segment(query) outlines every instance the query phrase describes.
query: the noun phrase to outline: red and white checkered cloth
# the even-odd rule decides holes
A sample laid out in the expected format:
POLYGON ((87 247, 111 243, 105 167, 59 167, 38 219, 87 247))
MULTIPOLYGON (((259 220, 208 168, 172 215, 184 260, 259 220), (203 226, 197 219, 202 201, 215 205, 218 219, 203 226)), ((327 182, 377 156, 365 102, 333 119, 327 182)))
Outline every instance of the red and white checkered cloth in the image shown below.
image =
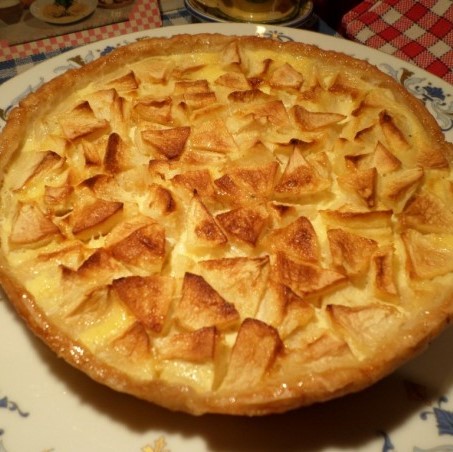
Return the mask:
POLYGON ((130 13, 129 20, 57 36, 52 37, 17 45, 9 46, 7 41, 0 39, 0 62, 3 60, 12 60, 28 58, 32 55, 55 52, 61 49, 68 49, 104 39, 115 37, 120 35, 148 29, 162 27, 162 21, 158 0, 136 0, 134 5, 130 13))
POLYGON ((343 16, 342 27, 344 35, 353 40, 408 61, 436 75, 453 84, 453 0, 365 0, 343 16))

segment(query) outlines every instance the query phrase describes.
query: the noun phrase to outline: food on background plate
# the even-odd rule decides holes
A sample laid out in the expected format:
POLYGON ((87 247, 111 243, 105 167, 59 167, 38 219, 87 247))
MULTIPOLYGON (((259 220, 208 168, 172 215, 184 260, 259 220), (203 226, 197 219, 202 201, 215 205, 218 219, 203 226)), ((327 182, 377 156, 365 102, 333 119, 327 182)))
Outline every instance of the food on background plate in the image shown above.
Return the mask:
POLYGON ((447 324, 453 313, 453 207, 452 147, 426 109, 397 82, 364 61, 301 43, 283 43, 261 38, 201 34, 142 40, 121 48, 77 70, 67 71, 28 96, 12 111, 0 139, 1 188, 0 193, 1 282, 11 302, 33 332, 63 359, 102 384, 163 406, 195 414, 210 413, 257 415, 280 412, 335 398, 368 387, 423 349, 447 324))
POLYGON ((132 4, 135 0, 99 0, 99 5, 101 8, 112 9, 121 8, 128 5, 132 4))
POLYGON ((77 17, 75 16, 83 15, 87 9, 87 5, 76 0, 55 0, 50 3, 43 6, 42 11, 43 16, 50 18, 77 17))

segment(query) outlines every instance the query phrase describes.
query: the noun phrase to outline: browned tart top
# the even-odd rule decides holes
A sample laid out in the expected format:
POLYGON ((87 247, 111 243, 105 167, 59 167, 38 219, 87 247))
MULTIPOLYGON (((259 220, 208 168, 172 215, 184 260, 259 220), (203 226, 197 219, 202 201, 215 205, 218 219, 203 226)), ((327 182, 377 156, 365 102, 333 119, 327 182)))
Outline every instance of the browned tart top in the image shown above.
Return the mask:
POLYGON ((301 44, 215 35, 180 36, 170 39, 144 40, 118 50, 78 70, 61 75, 24 100, 12 114, 0 140, 3 176, 0 196, 1 280, 10 299, 34 332, 63 358, 104 384, 173 409, 195 413, 214 412, 251 415, 282 411, 359 390, 384 376, 426 344, 446 324, 453 311, 453 204, 452 149, 427 111, 398 84, 363 61, 301 44))

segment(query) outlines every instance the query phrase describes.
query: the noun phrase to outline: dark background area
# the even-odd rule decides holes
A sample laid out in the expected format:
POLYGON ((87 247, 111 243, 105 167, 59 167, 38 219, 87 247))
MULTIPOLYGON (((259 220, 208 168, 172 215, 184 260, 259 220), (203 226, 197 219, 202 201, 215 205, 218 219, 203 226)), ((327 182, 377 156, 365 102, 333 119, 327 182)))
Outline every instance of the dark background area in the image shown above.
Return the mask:
POLYGON ((362 1, 360 0, 314 0, 314 10, 318 16, 322 18, 326 23, 336 31, 341 32, 340 26, 342 16, 352 9, 362 1))

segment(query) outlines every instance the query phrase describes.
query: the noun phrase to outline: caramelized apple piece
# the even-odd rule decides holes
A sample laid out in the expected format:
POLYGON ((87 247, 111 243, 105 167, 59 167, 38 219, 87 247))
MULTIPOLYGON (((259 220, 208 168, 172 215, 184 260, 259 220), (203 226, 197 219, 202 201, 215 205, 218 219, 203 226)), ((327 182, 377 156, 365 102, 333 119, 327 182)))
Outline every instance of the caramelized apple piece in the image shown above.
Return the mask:
POLYGON ((100 119, 96 117, 89 103, 85 101, 78 105, 70 112, 60 119, 61 126, 65 137, 71 140, 82 137, 96 131, 107 128, 110 124, 103 118, 100 119))
POLYGON ((299 89, 303 83, 304 79, 303 75, 292 66, 288 63, 285 63, 273 71, 271 76, 268 82, 275 88, 288 88, 299 89))
POLYGON ((226 301, 200 276, 187 272, 184 276, 181 299, 175 310, 176 318, 183 327, 191 331, 197 330, 204 327, 216 326, 220 330, 224 330, 233 327, 240 319, 239 314, 233 304, 226 301))
POLYGON ((241 207, 222 213, 215 217, 224 230, 231 236, 250 245, 255 246, 261 234, 267 223, 268 213, 264 206, 258 205, 257 206, 241 207))
POLYGON ((282 340, 286 340, 289 336, 302 330, 313 318, 315 314, 314 306, 297 295, 288 287, 272 279, 269 279, 266 292, 260 306, 259 314, 257 318, 272 326, 278 328, 279 334, 282 340))
POLYGON ((33 183, 33 180, 46 177, 42 174, 49 172, 57 170, 63 167, 65 159, 58 154, 52 151, 48 151, 37 154, 41 154, 41 157, 34 168, 33 168, 32 172, 21 187, 22 189, 26 189, 26 187, 33 183))
POLYGON ((410 275, 414 278, 425 279, 430 279, 453 271, 453 234, 448 234, 440 235, 432 233, 423 234, 413 229, 408 229, 402 233, 402 237, 408 257, 408 262, 410 275))
POLYGON ((137 271, 145 272, 149 274, 160 272, 162 268, 166 254, 166 241, 164 228, 155 221, 142 227, 139 227, 126 237, 111 246, 110 249, 114 257, 137 271))
POLYGON ((188 106, 190 110, 195 110, 204 108, 216 103, 217 102, 217 98, 215 93, 211 91, 207 92, 197 93, 187 93, 183 95, 183 99, 184 103, 188 106))
POLYGON ((212 119, 214 120, 204 122, 201 124, 193 127, 190 139, 190 145, 198 149, 200 149, 218 153, 229 153, 237 150, 237 146, 232 136, 223 120, 219 119, 212 119))
POLYGON ((37 244, 44 240, 46 241, 50 240, 60 234, 60 230, 40 209, 37 205, 31 204, 21 204, 18 208, 16 215, 13 221, 11 233, 9 239, 11 244, 18 245, 37 244))
POLYGON ((343 188, 356 195, 358 199, 362 201, 367 207, 374 207, 376 202, 376 189, 377 173, 376 168, 369 168, 371 169, 353 171, 349 173, 342 175, 337 178, 339 185, 343 188))
POLYGON ((179 95, 199 93, 205 93, 210 92, 209 82, 205 79, 199 79, 197 80, 184 80, 176 81, 174 88, 173 95, 179 95))
POLYGON ((81 238, 88 238, 94 235, 104 234, 110 230, 116 222, 116 218, 121 214, 124 205, 120 202, 106 201, 98 199, 92 203, 85 206, 81 209, 73 212, 71 218, 73 225, 72 229, 73 233, 81 238))
POLYGON ((206 327, 192 332, 175 334, 160 338, 154 341, 154 346, 160 359, 173 360, 182 360, 197 363, 202 363, 207 361, 211 361, 215 358, 216 344, 218 337, 218 333, 215 327, 206 327))
POLYGON ((143 360, 149 359, 151 355, 150 350, 150 340, 145 328, 141 322, 135 322, 128 330, 115 339, 111 344, 111 347, 118 353, 132 360, 132 362, 139 362, 143 360))
POLYGON ((444 232, 453 233, 453 212, 449 207, 445 205, 441 199, 434 195, 426 193, 417 195, 411 200, 408 203, 399 217, 401 227, 405 229, 410 228, 415 228, 421 232, 446 233, 444 232))
POLYGON ((327 312, 335 326, 336 326, 359 360, 364 359, 369 355, 371 349, 381 349, 381 353, 385 353, 385 349, 389 344, 388 340, 395 335, 403 320, 402 316, 394 306, 374 303, 356 306, 349 306, 333 304, 327 306, 327 312))
POLYGON ((234 303, 242 318, 255 316, 268 282, 269 266, 269 259, 266 255, 262 257, 250 258, 245 257, 212 259, 199 262, 201 276, 225 299, 234 303), (231 281, 236 281, 232 285, 231 281))
POLYGON ((317 235, 312 224, 308 218, 302 216, 285 227, 271 231, 267 237, 266 240, 270 248, 276 253, 280 251, 287 255, 299 260, 315 263, 319 261, 320 256, 320 252, 317 235))
POLYGON ((380 142, 378 142, 375 149, 374 154, 374 165, 379 173, 384 174, 400 169, 402 164, 400 160, 392 153, 380 142))
POLYGON ((228 240, 214 218, 207 209, 199 196, 196 192, 191 199, 187 214, 187 236, 186 240, 188 245, 196 247, 217 246, 225 244, 228 240))
POLYGON ((227 373, 221 385, 221 390, 233 391, 236 388, 244 388, 248 387, 252 392, 254 386, 262 381, 266 373, 271 367, 278 357, 283 351, 283 344, 276 329, 256 319, 245 319, 241 325, 232 351, 227 373))
POLYGON ((124 92, 130 91, 137 90, 139 86, 139 80, 133 71, 130 71, 124 75, 117 78, 107 83, 106 86, 115 88, 118 91, 126 91, 124 92))
POLYGON ((293 110, 294 117, 297 124, 304 130, 311 131, 331 125, 339 122, 346 118, 344 115, 336 113, 312 112, 306 109, 300 105, 296 105, 293 110))
POLYGON ((87 292, 107 286, 114 279, 123 276, 125 272, 124 267, 107 251, 101 248, 96 250, 87 258, 83 262, 77 269, 70 268, 63 264, 58 264, 61 270, 63 282, 73 289, 76 295, 78 290, 87 292))
POLYGON ((299 296, 303 298, 308 295, 319 295, 327 292, 333 289, 338 288, 347 282, 347 278, 344 274, 312 264, 297 262, 287 257, 281 253, 277 254, 276 269, 276 273, 280 282, 288 287, 299 296))
POLYGON ((136 276, 126 277, 114 280, 112 284, 113 289, 121 300, 132 312, 137 319, 148 329, 156 333, 162 332, 167 318, 172 301, 174 290, 174 282, 172 278, 158 275, 144 277, 136 276))
POLYGON ((329 229, 327 233, 334 266, 340 271, 345 272, 349 275, 354 276, 364 274, 368 269, 372 255, 377 251, 378 245, 376 241, 339 229, 329 229))
POLYGON ((165 97, 163 98, 157 98, 143 99, 136 102, 133 107, 133 112, 137 115, 142 119, 155 123, 166 125, 171 123, 172 117, 172 97, 165 97))
POLYGON ((356 229, 367 229, 388 228, 391 226, 392 214, 391 210, 356 211, 354 210, 325 210, 320 212, 329 224, 341 226, 356 229))
POLYGON ((396 172, 387 175, 382 182, 382 193, 381 195, 388 206, 392 207, 395 212, 401 211, 407 201, 415 192, 421 183, 424 173, 423 168, 415 168, 396 172))
POLYGON ((230 171, 226 171, 224 175, 214 181, 220 196, 225 197, 232 203, 243 203, 243 202, 270 198, 272 194, 274 182, 278 167, 277 161, 254 168, 249 167, 243 168, 235 168, 230 171))
POLYGON ((395 122, 394 118, 393 118, 385 111, 380 117, 380 124, 385 137, 388 143, 390 149, 398 151, 404 151, 408 149, 409 145, 406 139, 404 134, 395 122))
POLYGON ((397 299, 398 293, 398 288, 396 284, 396 278, 397 276, 394 261, 394 251, 390 246, 381 250, 374 255, 371 262, 372 268, 372 274, 374 277, 374 291, 377 296, 392 301, 397 299))
POLYGON ((215 193, 211 175, 208 169, 201 169, 199 170, 187 171, 180 174, 175 175, 171 180, 178 186, 186 188, 191 194, 196 191, 201 198, 206 197, 213 197, 215 193))
POLYGON ((237 90, 246 90, 250 88, 250 84, 244 74, 240 73, 230 72, 221 75, 215 80, 215 84, 229 88, 237 90))
POLYGON ((290 158, 282 176, 275 188, 275 192, 277 197, 290 200, 297 199, 301 196, 318 193, 330 187, 330 181, 322 177, 318 172, 304 157, 296 146, 290 158))
POLYGON ((145 142, 153 148, 161 155, 169 159, 176 159, 183 153, 191 131, 190 127, 175 127, 177 128, 161 129, 146 129, 141 132, 142 137, 145 142))

